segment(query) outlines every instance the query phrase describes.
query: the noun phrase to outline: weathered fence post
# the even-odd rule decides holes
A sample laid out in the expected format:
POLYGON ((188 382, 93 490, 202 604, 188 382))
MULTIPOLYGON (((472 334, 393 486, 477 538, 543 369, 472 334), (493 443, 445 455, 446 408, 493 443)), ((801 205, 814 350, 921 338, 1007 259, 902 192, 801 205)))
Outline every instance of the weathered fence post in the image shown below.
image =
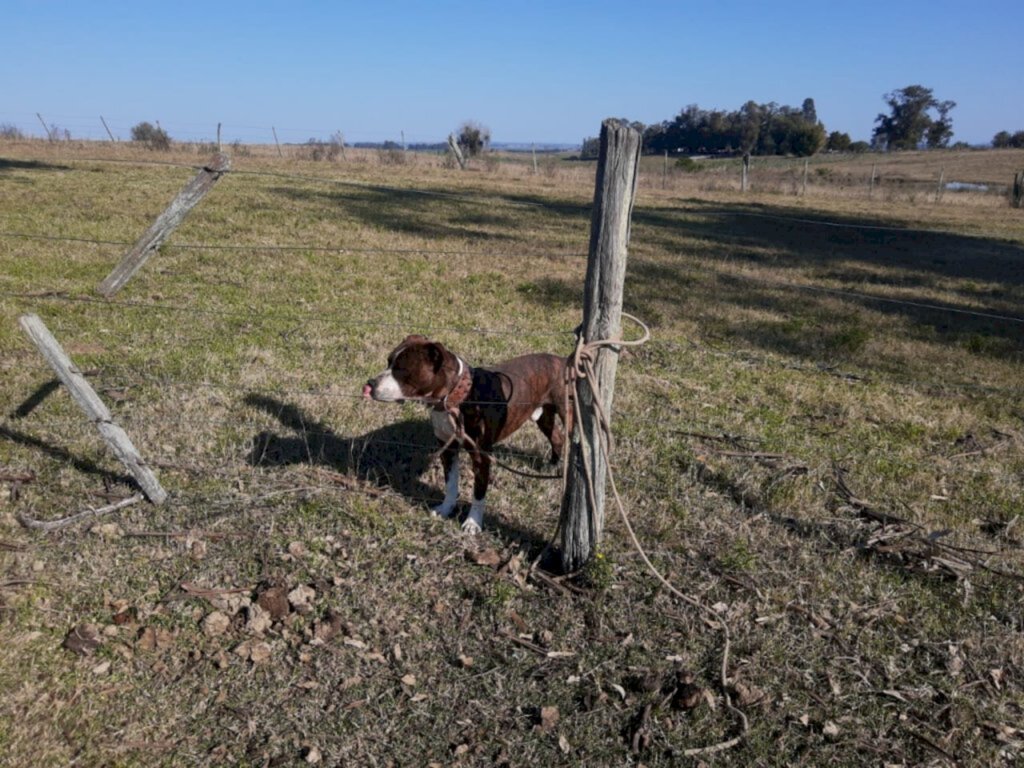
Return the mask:
POLYGON ((809 160, 805 159, 803 171, 802 183, 801 196, 806 196, 808 176, 809 164, 809 160))
POLYGON ((668 161, 668 151, 667 148, 664 152, 663 174, 662 185, 663 190, 667 188, 668 161))
MULTIPOLYGON (((584 316, 581 331, 584 342, 617 338, 620 332, 623 289, 626 267, 631 214, 636 191, 641 144, 640 133, 623 121, 608 119, 602 124, 587 270, 584 289, 584 316)), ((563 569, 569 573, 583 566, 600 542, 603 531, 607 459, 601 445, 600 425, 589 383, 577 379, 575 394, 581 416, 571 435, 567 484, 561 507, 561 557, 563 569), (593 498, 585 473, 586 467, 591 471, 593 498)), ((602 412, 610 419, 618 355, 618 349, 604 346, 596 354, 594 383, 600 395, 602 412)))
POLYGON ((533 166, 533 172, 535 176, 538 172, 538 168, 535 143, 531 145, 532 158, 533 166))
POLYGON ((217 128, 217 143, 216 141, 217 148, 217 152, 221 152, 222 145, 221 140, 221 132, 222 124, 218 121, 217 128))
POLYGON ((873 164, 872 167, 871 176, 869 182, 869 199, 873 198, 873 193, 875 184, 877 164, 873 164))
POLYGON ((155 476, 143 460, 124 430, 114 422, 110 412, 38 316, 29 313, 20 317, 20 324, 62 382, 68 389, 75 401, 98 430, 113 452, 134 477, 149 500, 158 505, 165 501, 167 494, 155 476))
POLYGON ((746 193, 748 189, 748 178, 750 162, 750 154, 748 152, 743 155, 742 170, 742 175, 741 192, 746 193))
POLYGON ((466 162, 462 152, 458 145, 455 135, 451 133, 448 138, 448 142, 449 148, 460 166, 460 169, 465 170, 466 166, 466 162))
POLYGON ((116 142, 115 138, 104 119, 103 116, 100 116, 100 119, 109 137, 112 142, 116 142))
POLYGON ((944 188, 944 167, 941 167, 936 191, 935 202, 938 203, 941 199, 943 194, 944 188))
POLYGON ((272 126, 272 131, 277 149, 278 156, 283 158, 283 155, 276 131, 276 128, 272 126))
POLYGON ((226 155, 218 153, 185 187, 108 276, 98 286, 99 293, 108 298, 118 291, 144 264, 152 254, 177 227, 192 208, 200 201, 216 182, 230 167, 230 160, 226 155))
POLYGON ((1010 198, 1011 206, 1018 209, 1024 207, 1024 171, 1015 174, 1010 198))
POLYGON ((37 112, 36 115, 42 125, 44 129, 45 134, 48 140, 53 141, 54 137, 51 133, 50 129, 47 126, 41 114, 37 112))

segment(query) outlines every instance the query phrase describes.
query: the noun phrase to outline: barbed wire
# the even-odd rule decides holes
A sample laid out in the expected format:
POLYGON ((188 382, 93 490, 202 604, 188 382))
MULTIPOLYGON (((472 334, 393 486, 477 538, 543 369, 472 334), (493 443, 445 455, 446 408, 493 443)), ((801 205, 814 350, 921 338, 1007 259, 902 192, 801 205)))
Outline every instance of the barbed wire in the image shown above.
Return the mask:
MULTIPOLYGON (((504 259, 522 257, 522 252, 481 251, 465 249, 434 249, 422 247, 393 248, 352 246, 324 246, 301 244, 247 244, 235 245, 188 243, 165 243, 160 246, 161 250, 188 250, 242 252, 260 251, 265 252, 282 252, 303 251, 321 253, 412 254, 422 254, 446 256, 466 256, 480 258, 504 259)), ((78 237, 44 235, 5 231, 0 231, 0 237, 15 239, 28 239, 57 242, 72 242, 106 246, 131 247, 135 242, 125 241, 101 240, 78 237)), ((581 252, 573 250, 558 253, 544 252, 546 256, 582 257, 581 252)))

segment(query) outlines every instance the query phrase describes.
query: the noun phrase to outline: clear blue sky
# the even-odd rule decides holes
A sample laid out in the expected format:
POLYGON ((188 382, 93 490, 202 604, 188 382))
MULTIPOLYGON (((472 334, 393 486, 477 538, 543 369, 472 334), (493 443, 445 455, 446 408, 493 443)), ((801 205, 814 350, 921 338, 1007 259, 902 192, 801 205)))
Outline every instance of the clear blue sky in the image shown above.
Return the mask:
POLYGON ((159 121, 174 139, 211 139, 222 121, 224 140, 272 141, 271 125, 283 141, 303 141, 341 130, 349 142, 398 139, 403 130, 408 141, 438 141, 468 118, 490 127, 495 142, 576 142, 598 132, 602 118, 614 116, 651 123, 673 118, 686 104, 735 110, 748 99, 798 106, 811 96, 826 127, 868 140, 884 93, 915 83, 932 88, 939 99, 953 99, 955 139, 984 144, 999 130, 1024 130, 1023 1, 867 0, 862 2, 718 0, 714 2, 488 2, 227 2, 183 0, 114 2, 3 0, 0 10, 0 121, 41 135, 36 113, 80 138, 104 138, 100 114, 123 139, 138 121, 159 121))

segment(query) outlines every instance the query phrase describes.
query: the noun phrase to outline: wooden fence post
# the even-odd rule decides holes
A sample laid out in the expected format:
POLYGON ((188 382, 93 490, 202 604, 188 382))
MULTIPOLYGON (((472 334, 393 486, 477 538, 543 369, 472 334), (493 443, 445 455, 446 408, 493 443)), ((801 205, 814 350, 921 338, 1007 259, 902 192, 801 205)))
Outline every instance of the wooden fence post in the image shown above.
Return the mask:
POLYGON ((533 169, 534 176, 538 173, 538 168, 535 143, 531 145, 533 169))
MULTIPOLYGON (((641 141, 641 134, 622 120, 608 119, 602 124, 588 260, 584 291, 584 316, 581 331, 584 342, 616 338, 620 332, 623 288, 626 268, 631 213, 637 186, 641 141)), ((600 425, 589 384, 583 380, 577 380, 575 393, 581 416, 565 449, 569 451, 567 484, 561 507, 561 559, 564 572, 571 572, 583 566, 599 544, 603 533, 607 460, 601 444, 600 425), (595 498, 591 498, 584 468, 589 466, 595 498)), ((597 353, 594 365, 595 381, 604 415, 610 420, 618 355, 618 349, 603 346, 597 353)))
POLYGON ((873 198, 873 193, 875 184, 877 164, 873 164, 872 167, 871 176, 869 182, 869 199, 873 198))
POLYGON ((668 151, 667 148, 664 152, 663 174, 662 185, 663 190, 667 188, 668 159, 668 151))
POLYGON ((109 137, 112 142, 117 142, 114 136, 106 123, 104 118, 100 115, 100 119, 109 137))
POLYGON ((1010 198, 1011 206, 1019 209, 1024 207, 1024 171, 1015 174, 1010 198))
POLYGON ((38 316, 29 313, 20 317, 20 324, 91 422, 95 424, 101 435, 113 452, 134 477, 149 500, 154 504, 160 505, 166 500, 167 494, 152 471, 147 466, 123 429, 114 422, 110 412, 38 316))
POLYGON ((218 121, 217 128, 217 152, 221 152, 222 143, 221 142, 221 130, 222 124, 218 121))
POLYGON ((944 167, 940 168, 940 173, 937 187, 936 191, 935 202, 937 203, 941 200, 944 190, 944 167))
POLYGON ((275 143, 279 157, 283 157, 282 151, 280 145, 276 132, 276 128, 272 126, 272 131, 275 141, 275 143))
POLYGON ((458 145, 455 135, 451 133, 448 138, 448 146, 460 166, 460 169, 465 170, 466 166, 466 162, 462 152, 458 145))
POLYGON ((218 153, 209 162, 185 187, 115 268, 100 284, 98 288, 99 293, 108 298, 118 291, 143 265, 163 242, 180 224, 189 211, 200 201, 216 182, 230 167, 230 160, 226 155, 218 153))
POLYGON ((801 196, 806 196, 808 176, 809 164, 809 160, 805 159, 803 171, 802 183, 801 196))
POLYGON ((45 134, 48 140, 53 141, 54 138, 40 113, 37 112, 36 115, 42 125, 44 129, 45 134))
POLYGON ((750 162, 750 152, 743 154, 741 192, 746 193, 748 189, 748 178, 750 162))

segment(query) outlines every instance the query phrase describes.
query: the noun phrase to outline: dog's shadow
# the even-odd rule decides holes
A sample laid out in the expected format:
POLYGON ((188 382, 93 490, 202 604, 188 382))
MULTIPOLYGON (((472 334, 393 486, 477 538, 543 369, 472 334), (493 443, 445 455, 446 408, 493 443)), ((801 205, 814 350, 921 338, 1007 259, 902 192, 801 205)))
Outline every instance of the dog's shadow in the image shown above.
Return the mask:
MULTIPOLYGON (((322 422, 308 415, 299 407, 262 394, 250 393, 243 399, 247 406, 263 411, 276 419, 292 433, 285 436, 265 429, 253 438, 248 457, 249 465, 259 467, 280 467, 297 464, 320 466, 381 488, 389 488, 417 506, 434 506, 442 501, 439 472, 436 485, 424 482, 423 477, 440 463, 433 458, 438 443, 427 419, 409 419, 354 437, 341 437, 322 422)), ((488 515, 485 525, 507 540, 519 540, 531 550, 544 547, 547 542, 543 537, 495 515, 488 515)))
POLYGON ((263 467, 277 467, 298 464, 318 465, 376 486, 389 488, 411 500, 421 503, 439 503, 442 498, 440 491, 422 481, 422 477, 430 469, 435 440, 428 422, 421 420, 405 420, 356 437, 339 436, 323 423, 304 412, 300 407, 260 394, 250 393, 244 399, 248 406, 264 411, 280 421, 293 434, 283 435, 268 431, 261 432, 253 438, 248 458, 249 465, 263 467))

